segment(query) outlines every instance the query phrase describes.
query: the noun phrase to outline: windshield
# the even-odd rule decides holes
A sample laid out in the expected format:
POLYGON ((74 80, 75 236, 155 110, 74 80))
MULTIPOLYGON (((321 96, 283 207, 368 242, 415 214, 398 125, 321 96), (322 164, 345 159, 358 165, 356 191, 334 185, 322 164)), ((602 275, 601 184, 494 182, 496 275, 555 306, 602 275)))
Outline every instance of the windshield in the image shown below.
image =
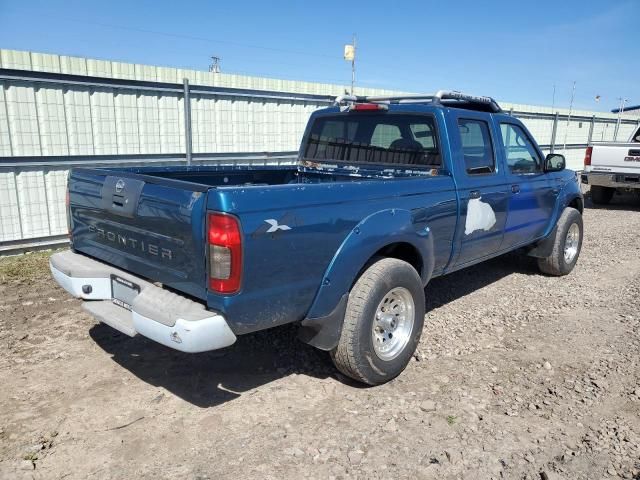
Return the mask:
POLYGON ((325 160, 354 163, 399 164, 417 166, 441 166, 441 160, 433 117, 425 115, 348 113, 339 115, 318 117, 313 123, 304 152, 304 160, 325 160))

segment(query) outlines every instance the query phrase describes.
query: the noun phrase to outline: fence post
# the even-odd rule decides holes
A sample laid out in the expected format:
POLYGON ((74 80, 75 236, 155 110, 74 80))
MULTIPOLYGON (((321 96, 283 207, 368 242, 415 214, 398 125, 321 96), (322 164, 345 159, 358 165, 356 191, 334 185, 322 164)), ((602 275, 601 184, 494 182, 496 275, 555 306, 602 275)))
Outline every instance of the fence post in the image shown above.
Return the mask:
POLYGON ((592 138, 595 122, 595 115, 592 115, 588 136, 588 142, 586 143, 590 144, 592 142, 592 138))
POLYGON ((550 148, 550 153, 554 153, 556 138, 558 121, 559 117, 559 112, 556 112, 554 116, 552 131, 551 141, 550 148))
MULTIPOLYGON (((2 85, 3 103, 4 103, 6 119, 8 144, 9 144, 9 150, 10 156, 14 156, 14 152, 13 141, 11 135, 11 125, 9 113, 8 108, 8 100, 7 96, 8 86, 8 82, 3 82, 2 85)), ((67 117, 65 116, 65 122, 67 117)))
POLYGON ((191 112, 191 107, 189 89, 189 82, 187 78, 183 78, 183 88, 184 86, 183 94, 185 134, 185 152, 187 165, 190 166, 192 161, 192 135, 191 112))

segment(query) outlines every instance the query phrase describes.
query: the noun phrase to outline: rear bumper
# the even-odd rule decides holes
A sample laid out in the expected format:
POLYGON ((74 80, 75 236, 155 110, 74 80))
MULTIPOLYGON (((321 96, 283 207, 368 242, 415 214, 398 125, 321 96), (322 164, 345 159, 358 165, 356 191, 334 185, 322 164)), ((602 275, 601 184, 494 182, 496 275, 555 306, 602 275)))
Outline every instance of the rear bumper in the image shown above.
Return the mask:
POLYGON ((581 175, 581 182, 584 184, 615 188, 625 188, 640 189, 640 174, 624 173, 609 173, 583 172, 581 175))
POLYGON ((68 251, 55 254, 51 257, 50 266, 53 277, 66 291, 75 297, 85 300, 82 307, 100 321, 130 336, 140 334, 173 349, 191 353, 213 350, 228 346, 236 342, 236 337, 222 315, 205 309, 203 305, 177 294, 164 289, 134 275, 88 257, 68 251), (131 311, 112 303, 111 274, 140 286, 140 292, 133 301, 131 311))

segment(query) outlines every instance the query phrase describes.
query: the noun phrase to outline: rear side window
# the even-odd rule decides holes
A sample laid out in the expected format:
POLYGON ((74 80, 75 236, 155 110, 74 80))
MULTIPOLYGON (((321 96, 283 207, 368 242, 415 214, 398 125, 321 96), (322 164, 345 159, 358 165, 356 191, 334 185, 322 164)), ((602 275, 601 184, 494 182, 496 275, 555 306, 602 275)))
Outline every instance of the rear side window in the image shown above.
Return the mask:
POLYGON ((354 113, 318 117, 313 123, 304 151, 304 158, 310 160, 342 161, 353 163, 394 164, 420 166, 441 166, 441 160, 433 116, 425 115, 398 114, 386 113, 382 114, 354 113))
POLYGON ((542 172, 542 161, 536 149, 531 141, 520 126, 503 122, 500 126, 506 160, 510 172, 514 174, 526 174, 542 172))
POLYGON ((495 161, 492 143, 487 122, 473 119, 467 119, 459 118, 458 123, 459 131, 466 172, 471 175, 482 174, 489 174, 495 172, 495 161))

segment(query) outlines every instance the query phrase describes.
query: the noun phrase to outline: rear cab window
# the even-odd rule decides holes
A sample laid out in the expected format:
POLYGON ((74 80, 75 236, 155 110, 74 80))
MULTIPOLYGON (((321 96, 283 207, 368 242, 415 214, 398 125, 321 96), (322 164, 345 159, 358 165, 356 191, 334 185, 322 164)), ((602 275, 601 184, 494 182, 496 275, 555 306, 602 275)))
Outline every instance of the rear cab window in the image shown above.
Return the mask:
POLYGON ((418 167, 439 167, 442 163, 434 117, 431 115, 386 113, 384 114, 353 113, 330 116, 321 116, 316 118, 311 128, 303 154, 304 160, 375 164, 388 164, 418 167))

